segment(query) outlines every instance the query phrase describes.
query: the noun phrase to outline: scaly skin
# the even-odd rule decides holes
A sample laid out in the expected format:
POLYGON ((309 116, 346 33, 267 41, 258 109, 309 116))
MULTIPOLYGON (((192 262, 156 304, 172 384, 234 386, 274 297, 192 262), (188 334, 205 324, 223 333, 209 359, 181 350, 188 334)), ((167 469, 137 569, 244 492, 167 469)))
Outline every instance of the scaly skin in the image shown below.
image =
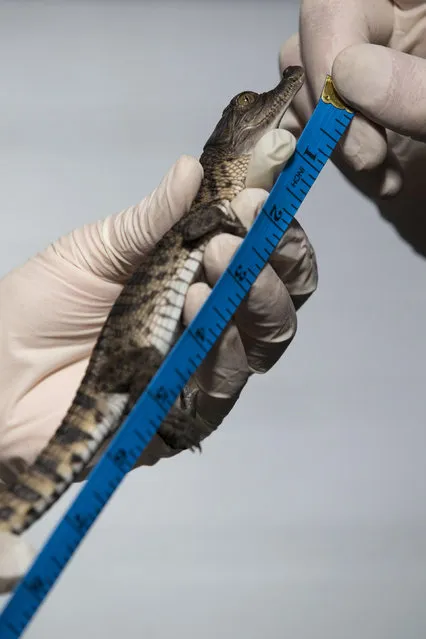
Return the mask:
MULTIPOLYGON (((208 241, 216 234, 228 232, 243 236, 246 231, 232 213, 229 202, 244 188, 248 163, 255 144, 268 130, 275 128, 303 82, 303 70, 299 67, 288 67, 277 87, 263 94, 245 92, 233 97, 204 148, 200 161, 204 169, 204 177, 198 194, 190 211, 160 241, 151 255, 130 278, 113 306, 93 351, 86 373, 72 403, 59 428, 32 465, 18 476, 15 482, 0 493, 0 531, 18 535, 40 517, 60 496, 82 471, 107 439, 117 430, 144 390, 181 332, 181 316, 186 293, 190 285, 200 277, 203 252, 208 241)), ((204 434, 201 425, 176 406, 171 411, 157 433, 168 445, 177 450, 199 447, 204 434)))

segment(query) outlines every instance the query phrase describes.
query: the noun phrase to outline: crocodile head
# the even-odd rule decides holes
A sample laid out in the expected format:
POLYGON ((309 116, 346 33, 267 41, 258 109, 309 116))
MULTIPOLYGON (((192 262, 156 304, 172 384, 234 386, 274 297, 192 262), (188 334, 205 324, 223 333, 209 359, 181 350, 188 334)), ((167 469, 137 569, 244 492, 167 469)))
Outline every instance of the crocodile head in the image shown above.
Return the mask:
POLYGON ((292 100, 303 84, 304 80, 303 68, 299 66, 290 66, 285 69, 278 85, 269 91, 262 93, 258 93, 251 91, 244 91, 235 96, 224 110, 220 119, 204 148, 204 152, 215 151, 231 158, 250 154, 258 141, 267 131, 278 127, 281 120, 292 100))

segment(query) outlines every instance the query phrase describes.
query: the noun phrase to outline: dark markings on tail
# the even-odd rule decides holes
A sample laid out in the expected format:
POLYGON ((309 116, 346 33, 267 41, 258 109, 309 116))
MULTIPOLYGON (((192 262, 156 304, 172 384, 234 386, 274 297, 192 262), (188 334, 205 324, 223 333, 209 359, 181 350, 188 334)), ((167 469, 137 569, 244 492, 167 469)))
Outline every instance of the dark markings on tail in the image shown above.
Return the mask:
POLYGON ((65 445, 85 441, 92 439, 90 434, 71 424, 63 422, 56 432, 55 437, 58 443, 65 445))
POLYGON ((135 307, 131 304, 124 302, 115 302, 115 303, 111 309, 109 315, 112 316, 123 316, 133 311, 135 307))
POLYGON ((22 500, 29 503, 33 503, 39 500, 42 496, 38 492, 26 485, 17 482, 9 488, 9 492, 13 494, 22 500))
POLYGON ((11 507, 7 506, 0 508, 0 521, 8 521, 13 514, 15 510, 11 507))
POLYGON ((93 398, 89 396, 82 391, 78 390, 75 396, 74 400, 74 404, 79 406, 85 409, 89 410, 93 409, 96 405, 96 400, 93 398))
POLYGON ((48 478, 56 483, 64 479, 57 471, 57 461, 48 457, 41 455, 34 463, 33 468, 36 472, 48 478))
POLYGON ((71 462, 71 464, 76 464, 85 463, 85 460, 77 453, 73 453, 70 460, 71 462))
MULTIPOLYGON (((144 282, 149 280, 149 275, 147 271, 142 267, 134 272, 129 280, 128 285, 139 285, 144 283, 144 282)), ((141 300, 143 304, 153 297, 152 294, 146 293, 137 300, 141 300)))
POLYGON ((96 423, 100 423, 103 419, 104 416, 102 412, 98 409, 97 409, 94 416, 96 423))

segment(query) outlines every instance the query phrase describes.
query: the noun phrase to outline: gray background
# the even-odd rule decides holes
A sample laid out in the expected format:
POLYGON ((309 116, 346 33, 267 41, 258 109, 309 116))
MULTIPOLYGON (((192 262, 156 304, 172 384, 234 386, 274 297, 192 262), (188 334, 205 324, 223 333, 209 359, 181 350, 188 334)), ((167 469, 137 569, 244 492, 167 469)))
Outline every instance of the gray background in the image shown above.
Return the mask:
MULTIPOLYGON (((114 497, 25 635, 30 639, 89 637, 209 638, 298 638, 415 639, 426 636, 426 543, 424 382, 426 297, 424 293, 426 266, 378 217, 373 208, 328 165, 299 215, 318 252, 321 281, 318 292, 301 312, 298 336, 284 359, 266 376, 254 379, 224 427, 207 442, 203 456, 187 454, 131 474, 114 497)), ((197 155, 224 105, 239 89, 268 89, 277 79, 277 53, 281 42, 297 29, 297 3, 274 2, 0 2, 0 207, 2 219, 0 269, 2 275, 66 231, 135 203, 152 189, 181 152, 197 155)), ((77 491, 72 490, 29 536, 39 546, 77 491)))

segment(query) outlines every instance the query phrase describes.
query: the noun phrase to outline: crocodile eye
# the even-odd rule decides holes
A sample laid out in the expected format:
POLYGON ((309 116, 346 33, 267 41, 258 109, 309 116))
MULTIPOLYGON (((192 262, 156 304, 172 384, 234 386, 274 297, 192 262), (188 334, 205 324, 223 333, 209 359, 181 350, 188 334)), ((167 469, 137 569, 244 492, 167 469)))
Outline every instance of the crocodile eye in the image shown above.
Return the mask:
POLYGON ((244 92, 239 95, 236 100, 238 106, 243 107, 253 103, 256 98, 257 94, 253 92, 244 92))

